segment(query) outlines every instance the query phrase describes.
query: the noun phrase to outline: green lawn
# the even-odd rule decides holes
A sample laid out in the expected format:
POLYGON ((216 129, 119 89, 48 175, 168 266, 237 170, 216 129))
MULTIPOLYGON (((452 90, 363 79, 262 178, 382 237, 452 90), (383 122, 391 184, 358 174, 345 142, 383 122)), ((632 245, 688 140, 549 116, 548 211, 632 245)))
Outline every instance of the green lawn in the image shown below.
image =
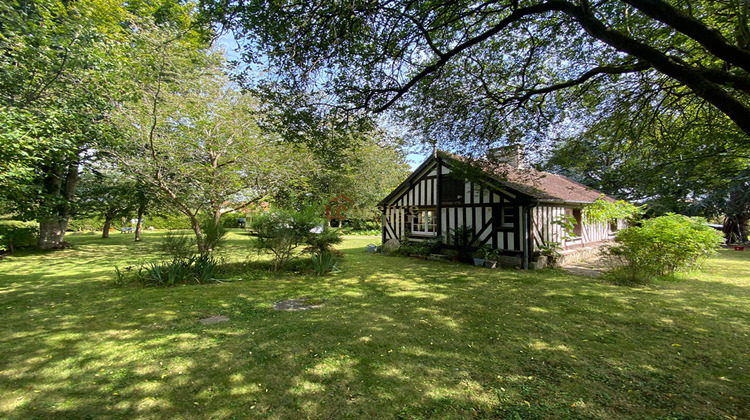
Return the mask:
MULTIPOLYGON (((359 418, 363 417, 398 418, 749 418, 750 409, 750 253, 725 250, 706 264, 703 271, 680 280, 631 289, 558 271, 490 270, 461 265, 368 254, 363 249, 373 238, 348 239, 340 246, 346 253, 341 272, 325 277, 247 272, 237 282, 161 289, 113 286, 113 266, 157 256, 161 233, 145 234, 144 243, 132 244, 132 235, 115 234, 108 241, 88 234, 70 234, 71 249, 53 253, 19 254, 0 260, 0 417, 15 418, 359 418), (304 296, 325 299, 324 308, 303 312, 278 312, 271 309, 275 301, 304 296), (197 319, 213 315, 226 315, 231 321, 203 326, 197 319)), ((227 259, 240 262, 249 254, 246 236, 232 235, 227 259)))

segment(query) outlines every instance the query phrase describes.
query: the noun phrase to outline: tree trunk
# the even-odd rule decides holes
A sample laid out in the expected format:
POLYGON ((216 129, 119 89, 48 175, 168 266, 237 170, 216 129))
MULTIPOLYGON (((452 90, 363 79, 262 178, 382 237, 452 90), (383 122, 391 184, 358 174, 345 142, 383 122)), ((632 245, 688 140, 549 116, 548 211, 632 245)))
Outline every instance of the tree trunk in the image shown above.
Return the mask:
POLYGON ((63 238, 67 228, 69 217, 61 220, 49 220, 40 222, 39 231, 39 238, 37 248, 41 250, 47 250, 59 248, 63 242, 63 238))
POLYGON ((43 182, 43 191, 50 203, 42 203, 50 206, 49 216, 40 220, 39 237, 37 248, 41 250, 46 250, 60 248, 70 219, 71 203, 75 197, 75 187, 78 180, 78 160, 67 163, 57 163, 45 168, 45 178, 43 182))
POLYGON ((198 220, 197 216, 192 214, 188 214, 190 219, 192 228, 196 236, 196 242, 199 252, 202 253, 208 252, 207 251, 204 243, 202 231, 199 220, 198 220))
POLYGON ((142 222, 144 211, 145 213, 146 202, 147 201, 143 200, 139 203, 139 206, 137 212, 137 221, 135 233, 135 242, 141 241, 140 240, 140 235, 142 227, 142 222))
POLYGON ((105 214, 105 220, 103 229, 102 234, 102 238, 109 238, 109 231, 113 217, 107 214, 106 216, 105 214))

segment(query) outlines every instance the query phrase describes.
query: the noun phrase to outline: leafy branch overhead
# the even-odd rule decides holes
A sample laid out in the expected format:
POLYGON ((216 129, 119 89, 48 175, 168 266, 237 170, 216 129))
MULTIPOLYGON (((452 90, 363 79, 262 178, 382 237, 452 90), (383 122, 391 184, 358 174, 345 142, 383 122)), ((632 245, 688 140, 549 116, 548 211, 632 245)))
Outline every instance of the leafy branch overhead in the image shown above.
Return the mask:
POLYGON ((643 92, 656 89, 673 96, 696 98, 719 110, 745 133, 750 133, 750 57, 746 7, 740 2, 727 0, 713 1, 670 2, 663 0, 628 0, 597 2, 584 0, 434 1, 390 1, 312 2, 297 0, 283 3, 254 1, 237 2, 204 0, 201 6, 204 16, 234 30, 248 41, 243 52, 246 61, 255 63, 270 75, 264 82, 291 93, 322 91, 333 97, 328 103, 351 110, 364 109, 379 112, 401 108, 408 111, 410 123, 426 138, 461 137, 495 141, 528 115, 543 115, 551 124, 576 103, 582 107, 584 96, 605 87, 643 92), (444 133, 434 127, 436 122, 442 123, 444 133))

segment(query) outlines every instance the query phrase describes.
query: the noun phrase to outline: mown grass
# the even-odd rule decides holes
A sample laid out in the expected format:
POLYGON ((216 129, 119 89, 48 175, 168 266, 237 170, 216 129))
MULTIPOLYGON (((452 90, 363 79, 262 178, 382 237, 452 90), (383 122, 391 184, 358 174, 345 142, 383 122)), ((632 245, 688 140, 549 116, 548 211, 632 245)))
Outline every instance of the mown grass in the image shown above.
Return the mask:
POLYGON ((490 270, 468 266, 370 254, 363 251, 372 238, 346 239, 341 248, 347 253, 339 273, 325 277, 291 274, 277 276, 255 270, 241 273, 241 263, 249 253, 246 237, 233 232, 226 255, 242 282, 168 288, 113 287, 113 266, 160 257, 157 246, 162 234, 146 234, 143 243, 134 244, 130 235, 115 235, 107 241, 92 235, 69 235, 74 248, 59 252, 16 254, 0 261, 0 311, 3 327, 0 344, 0 417, 15 418, 362 418, 750 418, 750 253, 724 250, 701 270, 678 281, 631 288, 557 271, 490 270), (324 308, 303 312, 277 312, 272 309, 273 302, 303 296, 324 300, 324 308), (198 319, 213 315, 227 315, 229 322, 203 326, 198 319))

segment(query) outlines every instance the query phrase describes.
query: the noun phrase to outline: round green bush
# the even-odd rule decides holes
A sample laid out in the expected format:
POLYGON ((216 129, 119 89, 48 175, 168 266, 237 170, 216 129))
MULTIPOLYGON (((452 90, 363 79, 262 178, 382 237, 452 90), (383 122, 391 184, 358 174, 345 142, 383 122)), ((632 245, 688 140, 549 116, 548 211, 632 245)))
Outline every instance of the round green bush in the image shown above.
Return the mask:
POLYGON ((619 232, 616 237, 616 243, 608 251, 609 256, 620 261, 622 265, 619 271, 633 281, 643 281, 659 276, 673 275, 675 272, 692 270, 718 249, 723 240, 721 233, 708 226, 705 219, 674 214, 671 214, 643 221, 640 226, 632 226, 619 232))

